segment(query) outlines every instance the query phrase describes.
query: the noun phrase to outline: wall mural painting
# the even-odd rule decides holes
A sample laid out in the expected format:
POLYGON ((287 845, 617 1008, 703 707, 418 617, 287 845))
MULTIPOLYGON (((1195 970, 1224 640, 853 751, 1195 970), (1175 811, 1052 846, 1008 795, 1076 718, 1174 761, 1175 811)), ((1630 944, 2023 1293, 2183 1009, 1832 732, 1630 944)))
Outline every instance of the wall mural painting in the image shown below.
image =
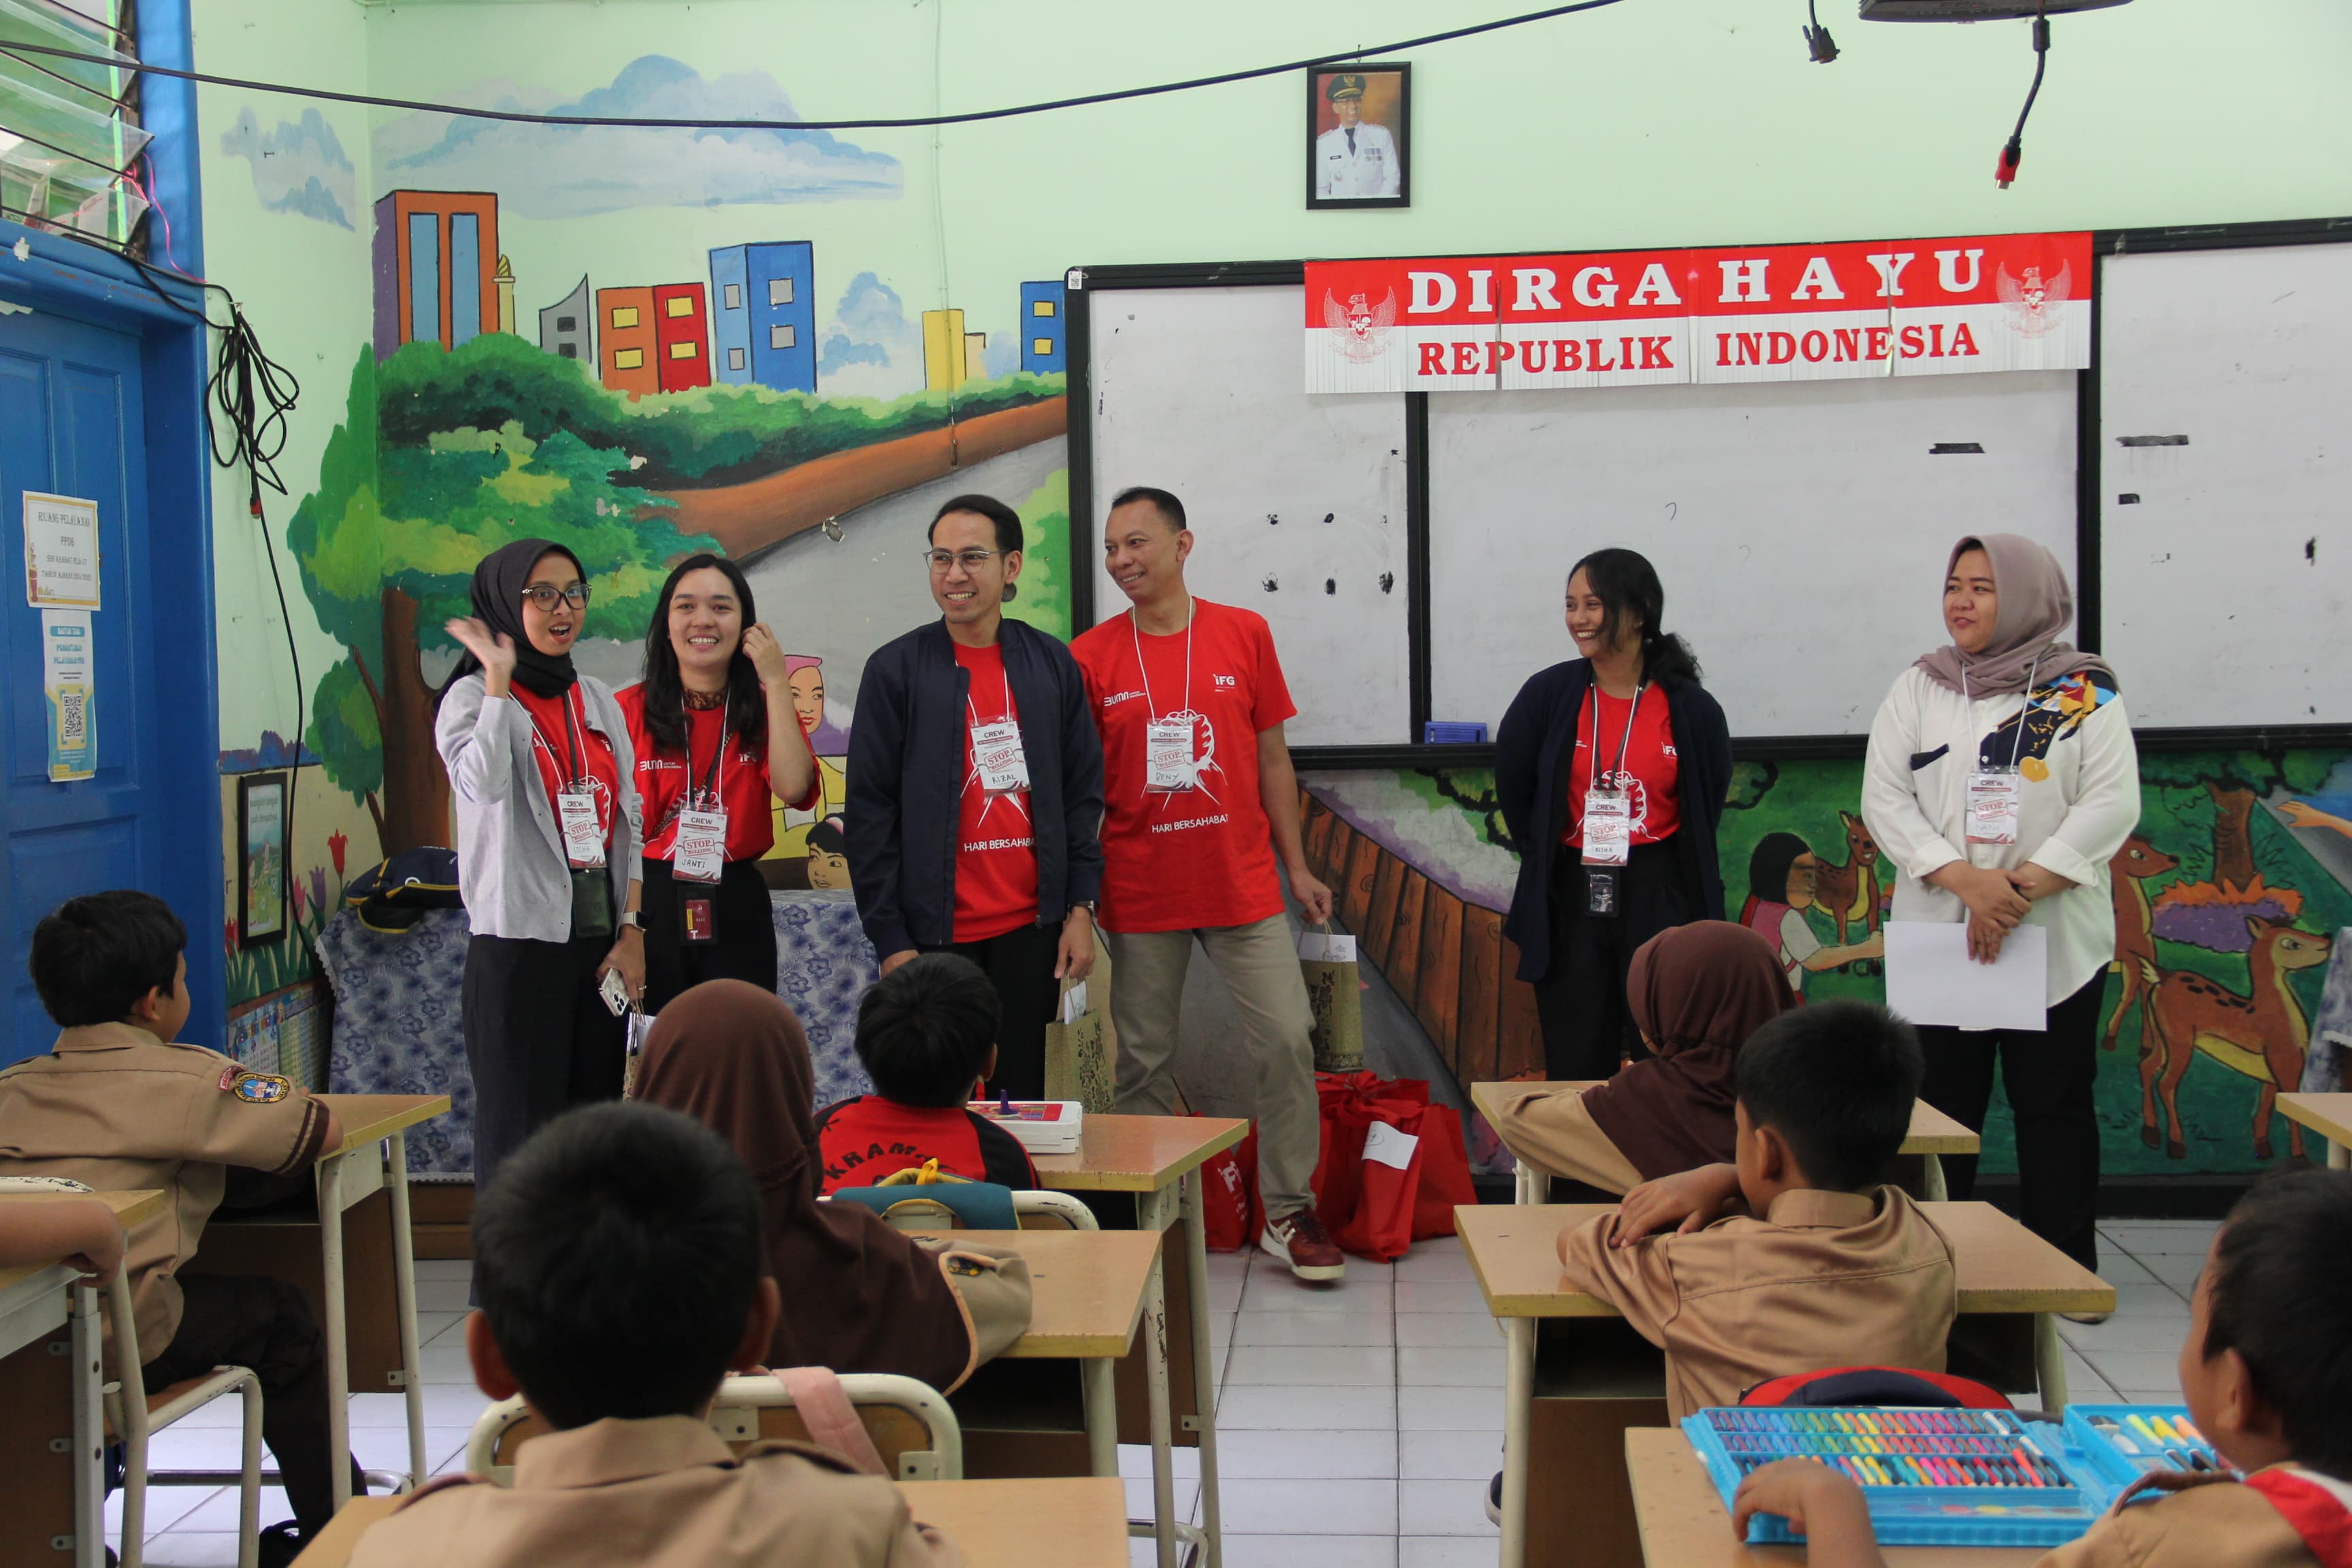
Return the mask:
MULTIPOLYGON (((2097 1097, 2108 1174, 2241 1173, 2319 1155, 2273 1108, 2280 1089, 2336 1088, 2346 1045, 2314 1025, 2325 1006, 2336 1027, 2352 1028, 2352 964, 2335 939, 2352 921, 2352 753, 2305 752, 2144 753, 2142 826, 2113 861, 2117 957, 2108 974, 2097 1097)), ((1486 772, 1465 769, 1316 775, 1307 784, 1307 847, 1318 872, 1340 890, 1342 918, 1461 1082, 1542 1072, 1531 992, 1510 977, 1518 957, 1499 933, 1517 869, 1486 772)), ((1792 985, 1806 997, 1884 998, 1882 926, 1890 910, 1894 874, 1859 818, 1860 762, 1740 762, 1719 841, 1728 914, 1775 942, 1792 985)), ((1988 1171, 2014 1170, 2014 1143, 2005 1115, 1998 1112, 1984 1139, 1988 1171)))
MULTIPOLYGON (((383 190, 373 204, 373 332, 350 370, 346 410, 288 536, 311 604, 343 653, 317 684, 306 740, 335 789, 362 807, 385 851, 449 841, 448 795, 432 737, 435 692, 456 658, 441 625, 467 609, 470 572, 483 554, 517 537, 546 536, 577 552, 596 592, 576 662, 617 688, 638 679, 646 627, 669 565, 694 551, 719 551, 742 564, 765 619, 788 646, 793 703, 812 730, 824 792, 816 810, 777 808, 772 885, 838 889, 850 885, 839 820, 858 675, 878 643, 935 616, 922 563, 923 525, 946 496, 982 489, 1015 507, 1031 532, 1015 614, 1065 637, 1070 627, 1062 282, 1022 282, 1002 300, 908 313, 887 268, 857 257, 827 311, 811 223, 782 216, 790 204, 897 201, 903 183, 898 160, 816 132, 781 130, 705 135, 648 128, 589 145, 577 128, 454 123, 447 116, 401 115, 377 127, 372 150, 383 190), (592 248, 538 271, 509 258, 548 247, 546 224, 608 216, 637 256, 646 233, 677 237, 675 255, 610 276, 592 248), (648 226, 644 207, 696 209, 648 226)), ((574 105, 512 81, 478 84, 472 98, 604 115, 793 117, 783 89, 761 72, 706 78, 678 61, 646 56, 574 105)))

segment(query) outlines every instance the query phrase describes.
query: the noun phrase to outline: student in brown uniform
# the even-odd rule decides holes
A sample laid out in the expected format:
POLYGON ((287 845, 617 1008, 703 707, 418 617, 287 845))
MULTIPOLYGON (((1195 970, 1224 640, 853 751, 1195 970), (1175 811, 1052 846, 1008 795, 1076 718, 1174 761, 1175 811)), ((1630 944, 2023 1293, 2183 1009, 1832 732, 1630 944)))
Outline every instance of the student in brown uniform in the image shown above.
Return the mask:
POLYGON ((779 1285, 761 1258, 761 1209, 751 1176, 720 1138, 677 1112, 627 1102, 577 1108, 551 1122, 508 1159, 474 1215, 478 1309, 465 1325, 477 1384, 494 1399, 520 1394, 548 1431, 519 1448, 511 1488, 456 1477, 420 1490, 360 1538, 351 1568, 485 1568, 562 1563, 566 1568, 726 1568, 734 1564, 823 1564, 826 1568, 957 1568, 962 1554, 942 1536, 915 1523, 896 1488, 813 1446, 761 1441, 737 1456, 706 1419, 726 1372, 756 1368, 765 1358, 779 1310, 779 1285))
POLYGON ((1643 943, 1632 959, 1627 988, 1630 1014, 1652 1056, 1629 1063, 1606 1081, 1580 1090, 1549 1082, 1515 1086, 1494 1119, 1495 1130, 1512 1152, 1538 1170, 1622 1194, 1641 1183, 1732 1159, 1735 1152, 1733 1074, 1739 1049, 1759 1027, 1796 1005, 1771 945, 1751 930, 1718 920, 1671 927, 1643 943))
POLYGON ((45 1008, 62 1030, 51 1052, 0 1072, 0 1175, 64 1175, 102 1191, 163 1189, 169 1201, 129 1234, 126 1257, 146 1389, 150 1394, 226 1363, 250 1367, 262 1383, 265 1439, 276 1459, 295 1519, 264 1531, 260 1562, 286 1563, 332 1513, 324 1344, 305 1297, 295 1286, 266 1278, 181 1274, 233 1177, 299 1175, 342 1139, 333 1111, 278 1076, 252 1073, 217 1051, 173 1040, 189 1016, 184 925, 166 904, 143 891, 118 890, 69 900, 37 925, 28 966, 45 1008))
POLYGON ((1786 1013, 1757 1031, 1735 1061, 1736 1160, 1638 1186, 1619 1211, 1562 1234, 1559 1247, 1568 1281, 1612 1301, 1640 1333, 1665 1350, 1669 1407, 1677 1421, 1700 1407, 1736 1405, 1745 1389, 1770 1376, 1864 1363, 1941 1371, 1958 1299, 1949 1242, 1904 1192, 1878 1182, 1905 1137, 1923 1065, 1913 1028, 1880 1006, 1840 1000, 1786 1013))
MULTIPOLYGON (((2352 1173, 2308 1170, 2270 1177, 2247 1193, 2215 1237, 2194 1293, 2177 1373, 2197 1430, 2236 1471, 2149 1477, 2129 1490, 2089 1533, 2044 1555, 2037 1568, 2352 1568, 2352 1173)), ((1737 1530, 1759 1511, 1785 1515, 1808 1537, 1807 1561, 1816 1568, 1884 1568, 1867 1511, 1853 1482, 1815 1463, 1786 1460, 1751 1473, 1735 1496, 1737 1530)))

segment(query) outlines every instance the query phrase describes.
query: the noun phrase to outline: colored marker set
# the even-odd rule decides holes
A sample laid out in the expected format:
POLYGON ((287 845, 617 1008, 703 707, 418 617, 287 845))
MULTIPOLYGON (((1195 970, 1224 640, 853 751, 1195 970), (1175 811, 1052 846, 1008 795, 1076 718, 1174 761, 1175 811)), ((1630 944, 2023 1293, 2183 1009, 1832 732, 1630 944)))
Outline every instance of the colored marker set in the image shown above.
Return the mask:
MULTIPOLYGON (((1916 1545, 2053 1546, 2079 1537, 2095 1519, 2103 1497, 2084 1487, 2063 1460, 2061 1431, 2054 1424, 2024 1422, 2007 1410, 1901 1408, 1741 1408, 1703 1410, 1683 1423, 1728 1506, 1741 1479, 1767 1465, 1790 1458, 1820 1463, 1845 1474, 1861 1487, 1882 1542, 1916 1545)), ((1751 1543, 1801 1541, 1778 1516, 1758 1515, 1749 1527, 1751 1543)))
POLYGON ((2185 1406, 2082 1405, 2068 1407, 2065 1424, 2070 1443, 2082 1450, 2105 1482, 2120 1489, 2149 1472, 2167 1469, 2193 1473, 2214 1473, 2230 1468, 2191 1423, 2185 1406))

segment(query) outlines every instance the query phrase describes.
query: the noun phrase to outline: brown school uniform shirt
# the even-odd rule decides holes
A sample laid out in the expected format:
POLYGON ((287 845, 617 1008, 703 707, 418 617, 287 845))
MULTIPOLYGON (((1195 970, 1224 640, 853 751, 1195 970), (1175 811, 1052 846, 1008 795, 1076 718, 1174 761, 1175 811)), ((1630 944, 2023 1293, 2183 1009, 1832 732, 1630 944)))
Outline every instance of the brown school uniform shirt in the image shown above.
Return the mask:
POLYGON ((534 1438, 519 1450, 511 1489, 476 1479, 421 1490, 359 1538, 349 1568, 727 1568, 735 1564, 823 1564, 826 1568, 961 1568, 963 1554, 946 1536, 913 1521, 904 1499, 886 1479, 857 1474, 827 1451, 795 1444, 758 1443, 738 1458, 706 1423, 685 1415, 636 1420, 609 1419, 534 1438))
POLYGON ((48 1056, 33 1058, 0 1072, 0 1174, 68 1176, 100 1191, 163 1189, 167 1202, 130 1231, 125 1256, 142 1361, 152 1361, 168 1347, 179 1325, 184 1302, 175 1272, 196 1252, 206 1222, 220 1201, 230 1164, 283 1175, 307 1167, 322 1151, 327 1109, 278 1077, 251 1073, 227 1057, 201 1046, 162 1042, 146 1030, 120 1023, 65 1029, 48 1056))
POLYGON ((2104 1518, 2083 1537, 2052 1551, 2037 1562, 2036 1568, 2316 1568, 2317 1560, 2279 1510, 2259 1492, 2242 1484, 2222 1481, 2191 1488, 2154 1500, 2135 1503, 2104 1518))
POLYGON ((1610 1247, 1621 1216, 1613 1212, 1560 1235, 1559 1249, 1569 1282, 1610 1300, 1640 1333, 1666 1351, 1667 1394, 1672 1416, 1678 1420, 1700 1408, 1737 1405, 1743 1390, 1773 1376, 1854 1365, 1885 1365, 1941 1372, 1958 1300, 1949 1242, 1906 1194, 1890 1185, 1864 1194, 1804 1188, 1780 1194, 1764 1218, 1734 1215, 1691 1234, 1654 1235, 1626 1249, 1610 1247))

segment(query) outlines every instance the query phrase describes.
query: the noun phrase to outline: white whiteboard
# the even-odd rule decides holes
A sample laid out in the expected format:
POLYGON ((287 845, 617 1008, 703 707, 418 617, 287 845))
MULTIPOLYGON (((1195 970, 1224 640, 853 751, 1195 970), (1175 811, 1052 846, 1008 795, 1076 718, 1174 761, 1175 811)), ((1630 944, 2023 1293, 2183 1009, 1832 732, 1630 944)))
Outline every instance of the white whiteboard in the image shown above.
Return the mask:
POLYGON ((1202 597, 1255 610, 1268 618, 1298 714, 1286 729, 1292 745, 1401 744, 1411 741, 1404 405, 1402 395, 1310 397, 1302 390, 1298 359, 1304 290, 1296 286, 1096 290, 1090 294, 1090 379, 1095 517, 1080 521, 1083 536, 1096 541, 1095 600, 1097 619, 1122 613, 1127 600, 1099 566, 1098 540, 1110 499, 1130 484, 1168 489, 1183 501, 1197 542, 1187 566, 1187 584, 1202 597))
POLYGON ((2336 244, 2119 256, 2103 263, 2100 310, 2103 649, 2116 665, 2135 725, 2204 726, 2352 721, 2351 531, 2341 526, 2352 513, 2352 245, 2336 244), (2187 446, 2122 447, 2121 437, 2186 435, 2187 446))
POLYGON ((1970 531, 2019 532, 2049 545, 2073 574, 2076 521, 2076 380, 2067 372, 1755 385, 1443 395, 1431 396, 1432 719, 1497 721, 1525 679, 1576 652, 1562 622, 1564 579, 1576 558, 1608 544, 1639 549, 1658 568, 1665 591, 1663 625, 1689 640, 1735 736, 1862 735, 1898 670, 1942 641, 1939 588, 1950 544, 1970 531), (1972 442, 1982 455, 1930 455, 1934 444, 1972 442))

